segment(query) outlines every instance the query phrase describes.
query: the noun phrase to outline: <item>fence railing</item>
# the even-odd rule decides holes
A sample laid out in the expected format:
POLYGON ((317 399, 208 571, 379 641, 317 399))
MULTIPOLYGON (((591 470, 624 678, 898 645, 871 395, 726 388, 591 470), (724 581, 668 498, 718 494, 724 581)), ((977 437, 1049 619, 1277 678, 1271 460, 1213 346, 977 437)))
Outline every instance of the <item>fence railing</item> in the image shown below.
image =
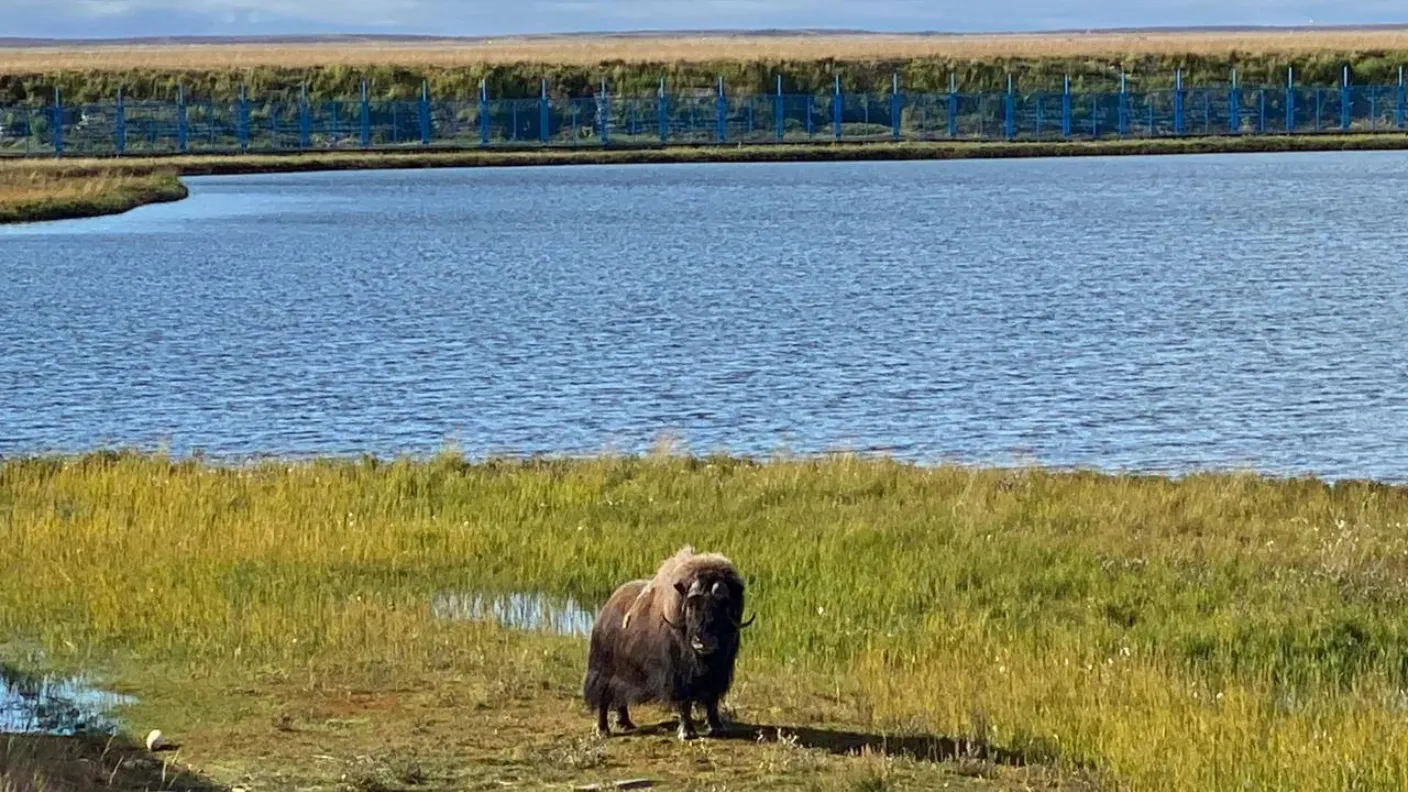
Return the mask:
POLYGON ((426 89, 416 101, 391 101, 362 98, 350 101, 262 101, 243 96, 235 101, 129 101, 65 104, 58 95, 47 107, 0 106, 0 156, 97 156, 178 153, 318 151, 339 149, 752 144, 831 141, 1042 140, 1408 131, 1408 96, 1401 72, 1396 85, 1359 85, 1310 86, 1266 86, 1184 87, 1180 78, 1170 91, 1071 92, 1021 93, 1011 86, 1004 92, 907 94, 896 88, 888 93, 833 93, 727 95, 721 87, 705 93, 666 93, 643 97, 620 97, 605 91, 584 99, 537 98, 492 100, 484 90, 469 101, 432 97, 426 89))

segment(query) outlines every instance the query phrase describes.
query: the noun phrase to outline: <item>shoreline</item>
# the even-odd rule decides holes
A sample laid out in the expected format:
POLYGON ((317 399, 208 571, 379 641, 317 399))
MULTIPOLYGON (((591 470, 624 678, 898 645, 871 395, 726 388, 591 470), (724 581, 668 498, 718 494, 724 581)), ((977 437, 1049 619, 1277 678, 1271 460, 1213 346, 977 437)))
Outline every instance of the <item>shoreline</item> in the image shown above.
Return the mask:
POLYGON ((136 183, 124 183, 108 189, 81 191, 79 196, 30 199, 6 204, 0 191, 0 225, 119 214, 144 205, 185 199, 189 194, 180 177, 387 169, 596 165, 821 162, 861 162, 1121 156, 1167 156, 1185 154, 1305 153, 1339 151, 1408 151, 1408 135, 1395 131, 1363 134, 1265 135, 1077 141, 953 142, 947 141, 857 142, 718 146, 713 144, 598 148, 534 148, 361 150, 246 154, 213 153, 122 158, 37 159, 0 157, 0 189, 7 173, 25 171, 58 181, 120 176, 136 177, 136 183))
POLYGON ((679 464, 691 469, 716 465, 751 469, 814 468, 850 464, 865 468, 887 468, 915 475, 1036 475, 1067 480, 1092 480, 1102 482, 1161 482, 1176 486, 1201 481, 1254 481, 1267 486, 1320 486, 1328 489, 1362 486, 1391 491, 1408 491, 1408 480, 1364 475, 1333 476, 1308 470, 1296 471, 1234 466, 1197 466, 1179 470, 1159 469, 1134 469, 1034 462, 965 461, 956 459, 916 460, 877 451, 850 450, 756 453, 723 451, 699 452, 663 447, 635 451, 466 453, 456 449, 412 453, 254 452, 212 456, 200 450, 179 454, 164 448, 121 447, 93 449, 0 454, 0 466, 30 464, 68 468, 124 463, 169 465, 172 470, 193 469, 229 473, 271 470, 402 467, 413 470, 449 466, 462 470, 499 470, 553 468, 562 470, 583 469, 604 464, 647 465, 652 463, 679 464))

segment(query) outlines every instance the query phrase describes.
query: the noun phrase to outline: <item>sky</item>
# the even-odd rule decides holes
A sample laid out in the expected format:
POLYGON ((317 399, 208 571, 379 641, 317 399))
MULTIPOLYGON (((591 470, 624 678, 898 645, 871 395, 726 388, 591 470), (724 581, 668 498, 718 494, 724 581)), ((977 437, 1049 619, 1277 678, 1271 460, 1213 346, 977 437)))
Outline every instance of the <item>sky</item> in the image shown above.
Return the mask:
POLYGON ((0 0, 0 36, 73 38, 182 35, 252 35, 362 33, 422 34, 472 36, 533 33, 720 28, 860 28, 869 30, 973 32, 1142 26, 1348 24, 1408 23, 1408 4, 1402 0, 982 0, 620 0, 0 0))

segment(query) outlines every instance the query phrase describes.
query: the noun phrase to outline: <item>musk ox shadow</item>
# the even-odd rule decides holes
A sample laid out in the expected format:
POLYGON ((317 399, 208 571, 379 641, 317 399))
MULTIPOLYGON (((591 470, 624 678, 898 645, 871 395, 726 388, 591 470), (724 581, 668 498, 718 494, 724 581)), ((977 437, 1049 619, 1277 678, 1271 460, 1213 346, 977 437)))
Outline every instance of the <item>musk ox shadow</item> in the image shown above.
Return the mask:
POLYGON ((110 790, 133 792, 140 790, 166 790, 170 792, 228 792, 228 788, 181 763, 169 763, 125 735, 110 735, 93 732, 80 732, 71 736, 29 733, 0 735, 0 772, 6 778, 0 782, 0 789, 31 790, 110 790))
MULTIPOLYGON (((1023 753, 974 740, 926 734, 888 735, 847 730, 788 725, 754 724, 736 722, 727 725, 712 736, 717 739, 730 742, 771 743, 790 742, 800 748, 822 751, 837 756, 851 756, 868 752, 923 762, 940 763, 969 760, 1014 767, 1021 767, 1050 763, 1058 757, 1055 751, 1042 750, 1023 753)), ((634 734, 641 737, 658 736, 669 733, 677 727, 679 721, 671 719, 634 728, 634 734)))
POLYGON ((732 685, 741 632, 753 619, 743 620, 745 588, 742 578, 727 557, 713 553, 698 554, 688 545, 662 563, 651 580, 632 580, 618 587, 599 612, 591 631, 587 671, 583 684, 583 699, 596 713, 598 735, 609 736, 608 714, 614 710, 619 727, 628 732, 637 729, 629 714, 629 706, 656 702, 674 710, 679 720, 678 735, 683 741, 697 737, 691 713, 694 704, 703 706, 708 737, 724 732, 718 706, 732 685))
POLYGON ((855 755, 868 752, 918 761, 940 763, 967 759, 1018 767, 1050 761, 1050 756, 1034 756, 973 740, 924 734, 898 735, 885 735, 845 730, 834 730, 801 726, 768 725, 736 723, 727 728, 721 736, 724 740, 772 743, 790 741, 799 747, 824 751, 834 755, 855 755))

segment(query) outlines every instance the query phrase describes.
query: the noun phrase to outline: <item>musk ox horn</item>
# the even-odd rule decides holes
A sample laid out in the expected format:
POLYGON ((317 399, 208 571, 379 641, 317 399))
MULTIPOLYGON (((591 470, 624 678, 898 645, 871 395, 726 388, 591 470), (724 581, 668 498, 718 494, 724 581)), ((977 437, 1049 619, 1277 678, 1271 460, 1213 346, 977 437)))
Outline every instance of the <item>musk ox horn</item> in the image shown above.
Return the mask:
POLYGON ((736 628, 740 629, 740 630, 749 626, 753 623, 756 617, 755 613, 746 620, 741 622, 740 622, 733 618, 733 622, 736 628))
POLYGON ((720 597, 726 596, 727 590, 721 581, 715 581, 711 588, 711 593, 713 596, 720 597))

